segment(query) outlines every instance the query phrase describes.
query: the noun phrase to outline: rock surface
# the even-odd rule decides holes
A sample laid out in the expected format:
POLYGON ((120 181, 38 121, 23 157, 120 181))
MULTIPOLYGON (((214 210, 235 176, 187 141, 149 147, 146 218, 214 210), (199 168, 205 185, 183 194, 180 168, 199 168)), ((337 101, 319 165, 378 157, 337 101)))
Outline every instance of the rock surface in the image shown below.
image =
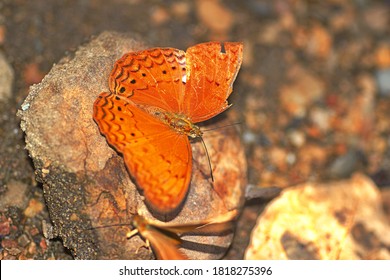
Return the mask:
POLYGON ((251 240, 246 252, 245 259, 321 259, 325 260, 344 259, 390 259, 390 236, 385 233, 390 231, 390 227, 382 207, 381 193, 372 181, 364 175, 356 174, 350 179, 321 184, 307 183, 283 191, 281 196, 270 203, 257 221, 256 225, 251 234, 251 240))
MULTIPOLYGON (((26 146, 34 163, 37 179, 43 183, 45 198, 53 225, 45 227, 47 236, 52 237, 59 236, 76 259, 149 259, 154 257, 150 251, 143 248, 144 242, 138 237, 126 239, 127 226, 117 227, 95 228, 119 223, 128 223, 132 215, 137 212, 144 216, 152 219, 167 220, 177 223, 191 222, 213 216, 231 209, 240 208, 243 202, 243 191, 246 185, 246 163, 243 149, 238 135, 234 129, 223 129, 205 133, 204 138, 211 160, 215 182, 210 182, 210 172, 205 152, 200 142, 193 142, 193 175, 189 193, 183 206, 174 217, 166 217, 150 212, 143 202, 142 196, 130 178, 121 156, 107 144, 105 137, 100 134, 97 126, 92 119, 92 104, 100 92, 108 90, 108 77, 115 61, 127 52, 146 48, 143 43, 131 36, 117 33, 104 32, 74 53, 62 59, 46 76, 41 83, 31 87, 29 94, 18 113, 22 120, 21 126, 26 135, 26 146)), ((219 235, 186 236, 183 244, 184 252, 192 259, 214 259, 222 256, 231 242, 232 234, 219 235)), ((214 120, 203 127, 211 128, 222 125, 223 119, 216 124, 214 120)))

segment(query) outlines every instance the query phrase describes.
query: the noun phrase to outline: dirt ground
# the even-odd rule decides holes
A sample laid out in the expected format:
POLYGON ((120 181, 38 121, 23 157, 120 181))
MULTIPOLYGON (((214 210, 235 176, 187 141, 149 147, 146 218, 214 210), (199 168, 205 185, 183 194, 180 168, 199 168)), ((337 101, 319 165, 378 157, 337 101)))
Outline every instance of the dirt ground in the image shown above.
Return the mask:
MULTIPOLYGON (((15 116, 28 93, 30 85, 38 83, 60 59, 103 31, 110 30, 136 34, 152 47, 173 47, 184 50, 194 44, 207 41, 242 41, 244 45, 244 61, 229 100, 233 105, 226 114, 238 123, 248 159, 248 182, 259 187, 278 186, 283 188, 305 182, 323 182, 347 178, 356 172, 364 173, 373 180, 383 194, 385 212, 389 215, 390 153, 390 1, 318 1, 288 0, 268 1, 258 0, 238 1, 206 0, 184 1, 160 1, 120 0, 54 1, 0 0, 0 7, 0 138, 0 231, 2 259, 72 259, 71 255, 64 249, 60 240, 46 240, 42 233, 42 220, 50 221, 43 197, 42 186, 34 179, 34 167, 24 147, 24 136, 19 126, 20 120, 15 116)), ((247 204, 238 222, 236 237, 225 259, 242 259, 255 221, 266 205, 268 201, 252 201, 247 204)))

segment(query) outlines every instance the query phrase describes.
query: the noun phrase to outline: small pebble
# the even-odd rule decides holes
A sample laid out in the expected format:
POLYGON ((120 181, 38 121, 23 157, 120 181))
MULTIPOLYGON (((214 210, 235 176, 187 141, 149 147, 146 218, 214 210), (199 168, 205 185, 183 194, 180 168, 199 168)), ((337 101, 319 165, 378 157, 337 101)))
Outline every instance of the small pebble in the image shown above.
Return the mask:
POLYGON ((31 199, 28 206, 25 210, 24 212, 25 216, 30 217, 30 218, 35 216, 42 211, 44 207, 42 203, 39 201, 35 199, 31 199))
POLYGON ((388 69, 379 70, 377 71, 376 76, 377 83, 378 85, 379 93, 384 96, 390 96, 390 68, 386 68, 388 69))
POLYGON ((10 65, 6 59, 6 58, 2 52, 0 52, 0 101, 2 101, 6 100, 11 97, 12 93, 12 88, 14 76, 14 74, 13 70, 10 65))

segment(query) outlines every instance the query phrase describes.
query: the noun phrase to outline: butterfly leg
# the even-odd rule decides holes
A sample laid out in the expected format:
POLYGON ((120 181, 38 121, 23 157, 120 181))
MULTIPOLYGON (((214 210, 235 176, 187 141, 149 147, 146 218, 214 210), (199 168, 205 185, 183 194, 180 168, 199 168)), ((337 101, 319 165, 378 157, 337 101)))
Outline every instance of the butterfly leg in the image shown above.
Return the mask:
MULTIPOLYGON (((147 249, 152 253, 153 253, 151 247, 150 243, 148 239, 146 239, 146 243, 145 241, 147 249)), ((146 246, 141 246, 144 247, 146 246)))
MULTIPOLYGON (((141 248, 145 248, 149 250, 151 253, 152 251, 149 240, 147 238, 145 241, 146 244, 141 246, 136 250, 136 254, 138 254, 138 252, 141 248)), ((126 236, 129 240, 131 238, 139 232, 139 230, 137 229, 135 229, 131 231, 126 234, 126 236)))
POLYGON ((126 234, 127 239, 130 239, 131 238, 138 233, 138 229, 135 229, 131 231, 126 234))
POLYGON ((146 239, 145 241, 145 245, 143 245, 139 246, 137 250, 136 249, 136 254, 138 254, 138 252, 141 248, 145 248, 148 249, 152 254, 153 252, 151 248, 149 240, 146 239))
MULTIPOLYGON (((149 244, 145 244, 147 245, 142 245, 137 248, 136 253, 137 255, 138 253, 141 248, 145 248, 149 250, 150 252, 151 250, 151 249, 149 245, 149 244)), ((146 242, 148 243, 148 241, 146 242)))

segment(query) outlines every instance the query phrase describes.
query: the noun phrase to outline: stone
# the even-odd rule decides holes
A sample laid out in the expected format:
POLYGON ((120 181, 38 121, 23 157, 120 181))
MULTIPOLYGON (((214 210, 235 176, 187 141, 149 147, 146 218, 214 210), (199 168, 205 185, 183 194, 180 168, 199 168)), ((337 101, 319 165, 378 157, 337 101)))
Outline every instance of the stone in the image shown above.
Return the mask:
POLYGON ((386 233, 390 232, 390 226, 383 210, 382 205, 381 193, 375 184, 365 175, 357 173, 349 179, 323 183, 305 183, 283 190, 280 196, 272 201, 258 218, 257 223, 251 234, 251 240, 245 254, 245 259, 249 260, 260 259, 276 259, 280 260, 293 259, 318 259, 325 260, 346 259, 350 260, 361 259, 390 259, 390 236, 386 233))
MULTIPOLYGON (((191 144, 193 151, 193 174, 189 193, 183 206, 172 216, 164 216, 149 209, 144 203, 142 195, 131 179, 124 164, 123 157, 107 144, 106 138, 99 133, 98 127, 92 117, 93 102, 101 92, 108 91, 108 77, 116 60, 125 53, 146 48, 145 44, 131 35, 112 32, 104 32, 56 64, 40 83, 31 87, 29 94, 18 113, 21 118, 21 126, 26 135, 26 147, 32 159, 36 170, 37 180, 43 183, 44 195, 53 225, 46 225, 45 236, 52 237, 59 236, 76 259, 150 259, 154 257, 150 250, 141 248, 146 244, 138 235, 128 240, 125 235, 131 228, 129 223, 133 214, 137 213, 152 220, 169 221, 180 224, 201 220, 242 206, 244 199, 244 191, 246 184, 246 163, 243 149, 237 132, 233 129, 216 130, 204 134, 204 139, 213 169, 214 183, 210 181, 210 169, 205 151, 199 140, 191 144), (125 226, 111 226, 120 223, 125 226)), ((186 235, 182 250, 192 259, 216 259, 222 256, 231 243, 232 233, 221 235, 186 235)), ((217 124, 211 120, 203 129, 221 125, 222 121, 217 124)))

